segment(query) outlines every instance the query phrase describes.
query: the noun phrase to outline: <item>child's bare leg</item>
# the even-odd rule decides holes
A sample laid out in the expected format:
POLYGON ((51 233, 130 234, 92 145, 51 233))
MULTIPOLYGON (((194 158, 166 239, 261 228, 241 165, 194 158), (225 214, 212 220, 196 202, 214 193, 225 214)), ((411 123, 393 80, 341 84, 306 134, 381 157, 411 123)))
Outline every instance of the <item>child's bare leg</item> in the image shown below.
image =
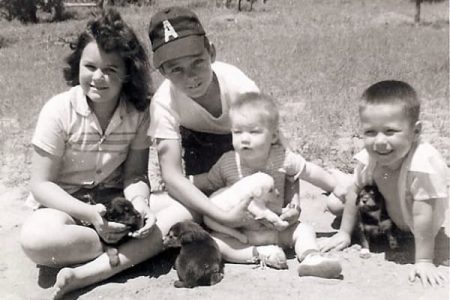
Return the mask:
POLYGON ((63 212, 56 210, 55 209, 38 209, 22 227, 20 240, 23 250, 31 260, 38 264, 55 267, 80 263, 91 260, 100 255, 103 251, 102 244, 97 233, 94 229, 76 224, 73 218, 63 212))
MULTIPOLYGON (((161 205, 161 201, 167 201, 167 207, 157 212, 157 222, 154 230, 149 237, 142 239, 132 239, 118 247, 119 264, 114 267, 110 266, 108 255, 104 253, 93 260, 83 265, 73 268, 64 268, 58 273, 56 282, 54 288, 54 298, 58 298, 70 291, 85 287, 104 280, 124 270, 140 263, 154 256, 163 250, 162 243, 162 237, 167 234, 171 226, 179 221, 196 219, 198 221, 199 218, 184 207, 164 194, 161 194, 158 199, 152 198, 150 202, 155 202, 156 205, 161 205)), ((154 205, 150 204, 153 210, 154 205)))
MULTIPOLYGON (((336 216, 341 216, 343 212, 344 207, 344 203, 342 201, 332 194, 330 194, 327 198, 326 202, 327 210, 336 216)), ((354 178, 352 174, 348 174, 338 170, 339 169, 333 169, 329 171, 338 183, 339 182, 342 186, 349 187, 353 184, 354 178)))
POLYGON ((217 243, 225 261, 236 263, 247 264, 261 263, 263 266, 267 265, 279 269, 283 269, 287 268, 286 257, 284 251, 279 246, 273 245, 256 246, 242 243, 238 240, 232 237, 219 233, 215 232, 211 234, 217 243))
POLYGON ((210 233, 218 245, 224 259, 229 262, 238 263, 254 263, 253 258, 254 260, 254 246, 247 244, 242 243, 238 240, 234 238, 227 235, 216 232, 210 233))
POLYGON ((341 263, 336 259, 322 256, 319 250, 314 229, 310 225, 303 223, 299 223, 298 225, 281 233, 280 238, 280 242, 285 245, 289 245, 289 242, 293 242, 296 255, 300 263, 298 270, 299 276, 313 276, 327 278, 338 278, 342 271, 341 263))

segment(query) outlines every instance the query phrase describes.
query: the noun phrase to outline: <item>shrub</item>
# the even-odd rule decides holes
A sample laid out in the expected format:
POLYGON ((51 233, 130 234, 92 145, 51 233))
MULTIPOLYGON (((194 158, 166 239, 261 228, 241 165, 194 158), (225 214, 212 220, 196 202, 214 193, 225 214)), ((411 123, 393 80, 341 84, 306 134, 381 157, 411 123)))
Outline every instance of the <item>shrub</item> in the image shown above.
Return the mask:
POLYGON ((23 23, 38 23, 37 11, 38 13, 38 8, 42 8, 42 10, 47 12, 51 12, 52 16, 52 20, 58 21, 63 19, 63 15, 64 9, 63 0, 0 0, 0 12, 2 16, 9 21, 16 19, 23 23))
POLYGON ((0 10, 2 11, 2 15, 8 20, 17 19, 23 23, 37 23, 38 19, 37 18, 37 0, 0 0, 0 10))

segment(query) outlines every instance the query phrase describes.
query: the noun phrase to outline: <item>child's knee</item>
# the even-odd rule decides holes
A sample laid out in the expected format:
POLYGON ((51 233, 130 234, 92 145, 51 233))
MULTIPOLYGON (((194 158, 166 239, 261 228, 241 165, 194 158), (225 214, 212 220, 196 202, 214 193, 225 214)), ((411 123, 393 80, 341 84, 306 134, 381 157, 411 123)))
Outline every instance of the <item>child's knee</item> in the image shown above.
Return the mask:
POLYGON ((310 224, 304 223, 299 223, 296 228, 292 236, 293 242, 294 243, 306 239, 315 239, 316 235, 314 228, 310 224))
POLYGON ((330 194, 327 198, 326 202, 327 208, 327 210, 331 213, 336 216, 339 216, 343 214, 344 206, 345 206, 343 202, 338 198, 332 194, 330 194))
POLYGON ((157 225, 161 231, 163 236, 167 234, 172 226, 179 222, 190 220, 200 223, 201 219, 200 215, 188 209, 179 203, 177 201, 168 207, 158 212, 156 216, 157 220, 157 225))

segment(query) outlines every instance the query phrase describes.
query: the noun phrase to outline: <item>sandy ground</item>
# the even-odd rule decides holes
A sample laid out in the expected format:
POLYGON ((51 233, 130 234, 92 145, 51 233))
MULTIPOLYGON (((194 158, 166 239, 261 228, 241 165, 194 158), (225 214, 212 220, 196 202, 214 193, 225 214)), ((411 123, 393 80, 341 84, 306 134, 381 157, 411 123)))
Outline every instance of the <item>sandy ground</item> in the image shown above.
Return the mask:
MULTIPOLYGON (((412 267, 412 241, 404 241, 400 250, 394 252, 380 249, 368 259, 360 259, 357 244, 342 252, 328 254, 341 258, 343 273, 342 279, 324 279, 309 277, 298 277, 296 271, 298 264, 293 253, 288 253, 289 270, 255 269, 254 265, 225 264, 225 278, 217 285, 210 287, 201 287, 193 289, 177 289, 172 286, 177 277, 176 272, 172 267, 176 251, 168 251, 105 282, 67 295, 66 299, 248 299, 285 299, 289 297, 305 299, 344 299, 348 300, 375 299, 431 299, 435 300, 449 299, 449 282, 440 288, 423 288, 418 284, 408 284, 407 276, 412 267)), ((46 268, 39 268, 24 255, 18 243, 20 227, 31 211, 23 205, 26 189, 22 188, 7 189, 0 187, 0 200, 3 208, 0 212, 0 239, 3 245, 0 249, 0 299, 46 299, 45 295, 53 284, 57 270, 46 268)), ((330 225, 333 220, 333 216, 325 211, 319 190, 302 183, 302 214, 301 219, 314 225, 320 239, 329 236, 335 231, 330 225)), ((447 266, 442 265, 438 267, 448 276, 449 238, 448 221, 445 230, 440 237, 436 254, 439 261, 447 262, 447 266)))

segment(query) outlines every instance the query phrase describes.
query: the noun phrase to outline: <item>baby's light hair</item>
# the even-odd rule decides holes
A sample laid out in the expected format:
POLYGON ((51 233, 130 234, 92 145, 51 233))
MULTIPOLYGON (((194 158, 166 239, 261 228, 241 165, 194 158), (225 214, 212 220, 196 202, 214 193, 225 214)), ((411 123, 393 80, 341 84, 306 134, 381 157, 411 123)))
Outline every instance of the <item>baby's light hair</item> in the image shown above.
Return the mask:
POLYGON ((237 112, 245 108, 250 108, 250 112, 255 115, 270 128, 277 131, 279 124, 279 113, 278 108, 273 98, 266 94, 259 93, 255 92, 250 92, 242 95, 234 102, 230 106, 230 116, 232 116, 234 112, 237 112))
POLYGON ((415 124, 419 120, 420 108, 420 101, 414 88, 407 83, 402 81, 392 80, 387 80, 385 81, 381 81, 374 84, 367 88, 362 95, 359 107, 360 111, 368 105, 375 104, 399 104, 403 106, 404 111, 411 124, 415 124))

